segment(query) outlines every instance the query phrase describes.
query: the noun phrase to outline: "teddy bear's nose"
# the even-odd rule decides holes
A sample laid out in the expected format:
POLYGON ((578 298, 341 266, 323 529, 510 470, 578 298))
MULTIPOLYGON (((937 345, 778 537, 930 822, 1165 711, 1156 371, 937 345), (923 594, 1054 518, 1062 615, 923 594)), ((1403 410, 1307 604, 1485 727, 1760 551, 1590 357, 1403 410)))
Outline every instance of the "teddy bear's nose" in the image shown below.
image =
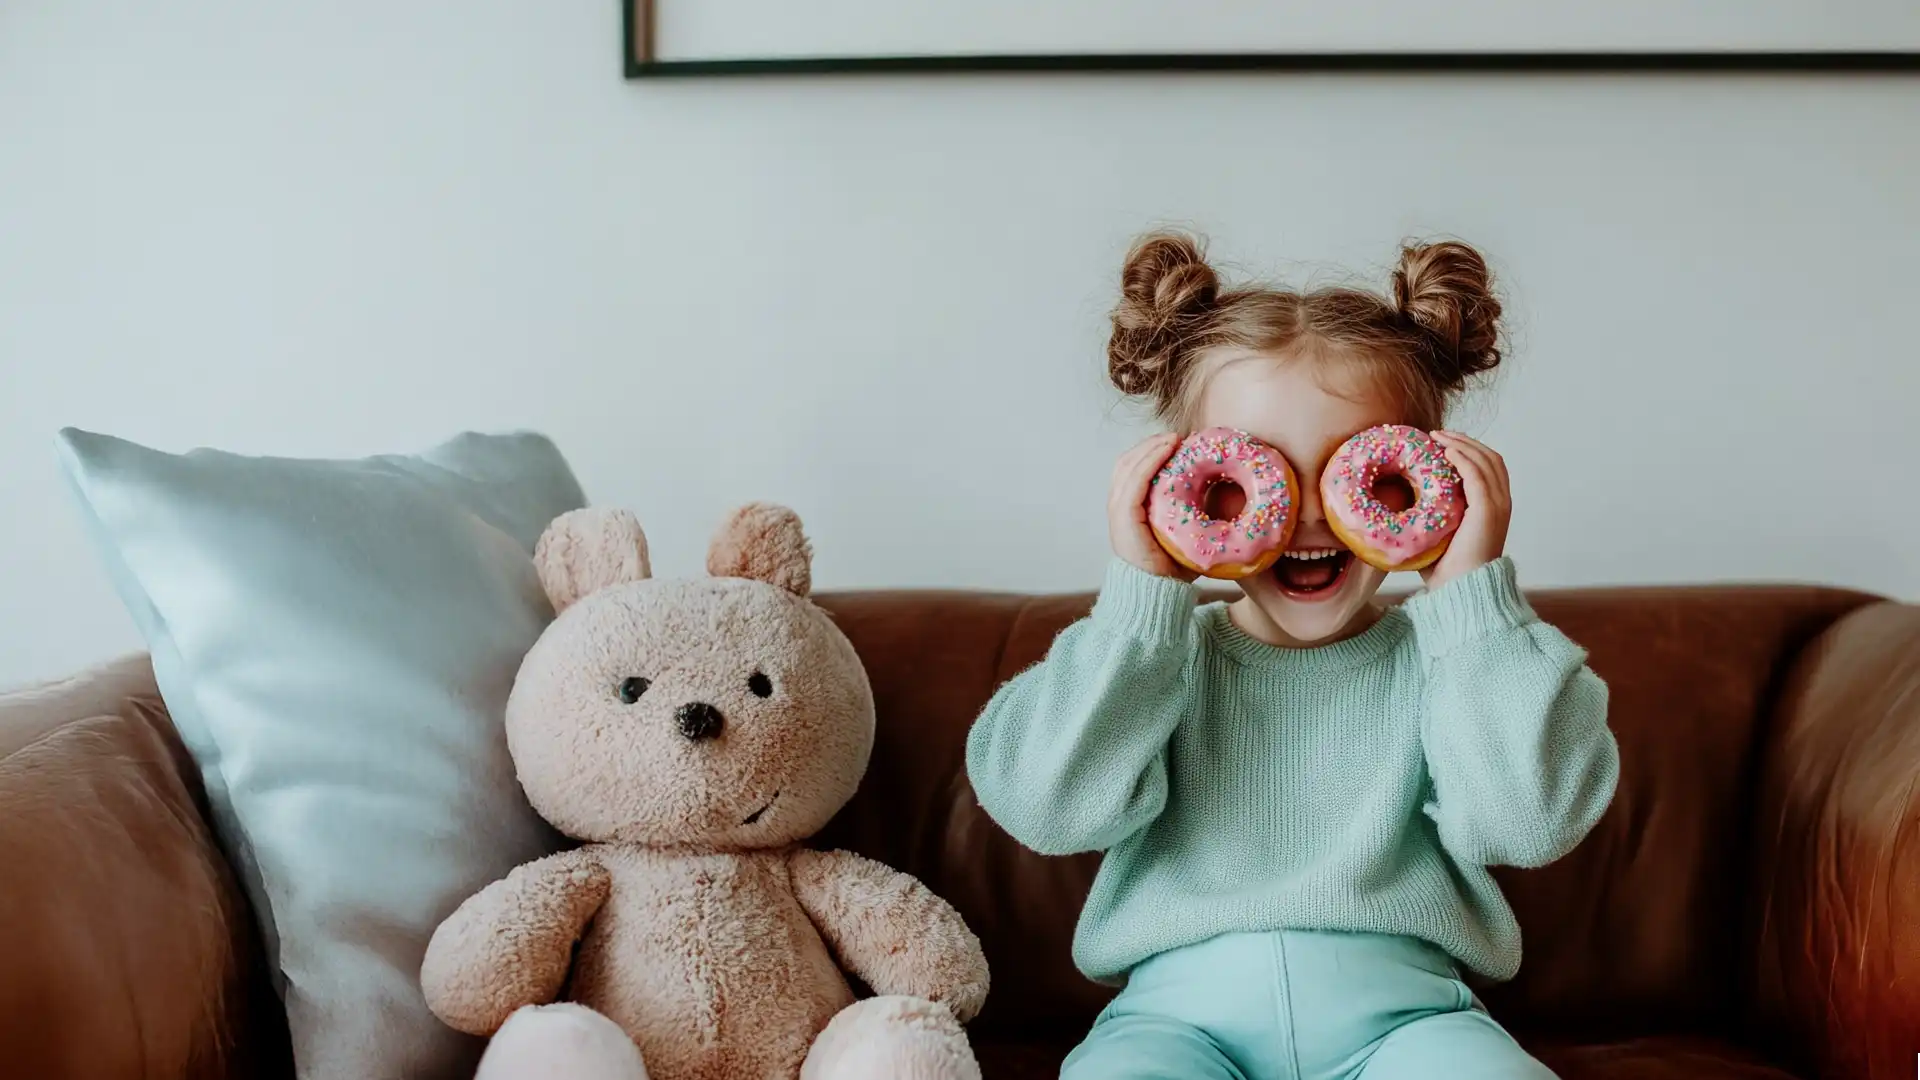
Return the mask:
POLYGON ((724 715, 711 704, 696 701, 680 705, 675 715, 680 732, 688 739, 698 741, 718 737, 724 726, 724 715))

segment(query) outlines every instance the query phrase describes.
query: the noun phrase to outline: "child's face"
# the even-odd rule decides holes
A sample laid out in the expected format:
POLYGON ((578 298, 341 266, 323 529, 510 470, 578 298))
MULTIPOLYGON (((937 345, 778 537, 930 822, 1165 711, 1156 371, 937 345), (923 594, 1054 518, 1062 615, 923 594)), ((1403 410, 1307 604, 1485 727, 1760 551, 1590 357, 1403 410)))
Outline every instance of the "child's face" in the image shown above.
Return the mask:
POLYGON ((1404 422, 1398 404, 1358 380, 1343 386, 1341 370, 1300 361, 1278 362, 1260 355, 1225 363, 1206 384, 1192 425, 1194 430, 1221 425, 1246 431, 1284 453, 1297 477, 1298 525, 1288 547, 1289 552, 1337 551, 1333 558, 1307 561, 1283 556, 1271 571, 1239 581, 1248 601, 1236 606, 1246 628, 1257 637, 1280 645, 1303 646, 1327 642, 1360 631, 1374 618, 1369 602, 1386 578, 1384 573, 1351 556, 1326 524, 1318 484, 1330 456, 1353 434, 1376 425, 1404 422))

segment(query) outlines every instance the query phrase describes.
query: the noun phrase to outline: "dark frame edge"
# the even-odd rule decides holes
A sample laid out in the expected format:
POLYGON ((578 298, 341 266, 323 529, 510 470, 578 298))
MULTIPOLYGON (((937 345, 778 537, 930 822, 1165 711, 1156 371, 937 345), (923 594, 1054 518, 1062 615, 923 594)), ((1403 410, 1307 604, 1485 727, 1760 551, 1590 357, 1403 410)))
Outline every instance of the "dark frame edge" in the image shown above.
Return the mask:
POLYGON ((1920 73, 1920 53, 1534 53, 1130 54, 897 56, 638 61, 629 51, 625 74, 632 79, 806 75, 1035 73, 1184 73, 1231 72, 1395 74, 1456 73, 1625 74, 1695 73, 1908 75, 1920 73))
POLYGON ((1539 52, 1235 53, 834 56, 745 59, 661 60, 653 58, 652 0, 622 0, 622 59, 626 79, 791 75, 910 74, 1021 72, 1042 73, 1167 73, 1244 72, 1354 73, 1742 73, 1920 74, 1920 51, 1704 52, 1539 52))

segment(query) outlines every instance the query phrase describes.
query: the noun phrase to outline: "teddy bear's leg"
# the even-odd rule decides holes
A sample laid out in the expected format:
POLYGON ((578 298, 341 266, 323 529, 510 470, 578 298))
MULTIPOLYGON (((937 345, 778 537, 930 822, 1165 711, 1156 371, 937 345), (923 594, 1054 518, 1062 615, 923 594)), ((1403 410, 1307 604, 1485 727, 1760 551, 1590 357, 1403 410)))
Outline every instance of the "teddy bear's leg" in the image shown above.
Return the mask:
POLYGON ((524 1007, 512 1014, 494 1036, 477 1069, 475 1080, 647 1080, 647 1073, 637 1046, 623 1029, 599 1013, 582 1005, 564 1003, 524 1007))
POLYGON ((910 996, 881 996, 859 1001, 838 1013, 815 1041, 801 1069, 801 1080, 980 1080, 981 1074, 963 1029, 945 1005, 910 996))

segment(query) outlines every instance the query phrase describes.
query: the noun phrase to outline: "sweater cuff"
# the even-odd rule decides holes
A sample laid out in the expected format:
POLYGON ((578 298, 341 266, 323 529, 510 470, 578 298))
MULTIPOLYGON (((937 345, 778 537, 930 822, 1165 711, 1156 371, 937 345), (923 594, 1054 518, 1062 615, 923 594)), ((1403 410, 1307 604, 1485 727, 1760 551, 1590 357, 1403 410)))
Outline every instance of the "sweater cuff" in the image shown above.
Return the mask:
POLYGON ((1171 578, 1151 574, 1119 559, 1114 559, 1109 565, 1093 615, 1095 621, 1120 633, 1145 641, 1171 643, 1180 640, 1189 630, 1196 604, 1196 593, 1193 585, 1171 578))
POLYGON ((1405 610, 1413 623, 1421 652, 1429 656, 1443 656, 1462 644, 1499 631, 1529 624, 1538 619, 1517 587, 1513 560, 1503 556, 1433 590, 1418 594, 1405 602, 1405 610))

